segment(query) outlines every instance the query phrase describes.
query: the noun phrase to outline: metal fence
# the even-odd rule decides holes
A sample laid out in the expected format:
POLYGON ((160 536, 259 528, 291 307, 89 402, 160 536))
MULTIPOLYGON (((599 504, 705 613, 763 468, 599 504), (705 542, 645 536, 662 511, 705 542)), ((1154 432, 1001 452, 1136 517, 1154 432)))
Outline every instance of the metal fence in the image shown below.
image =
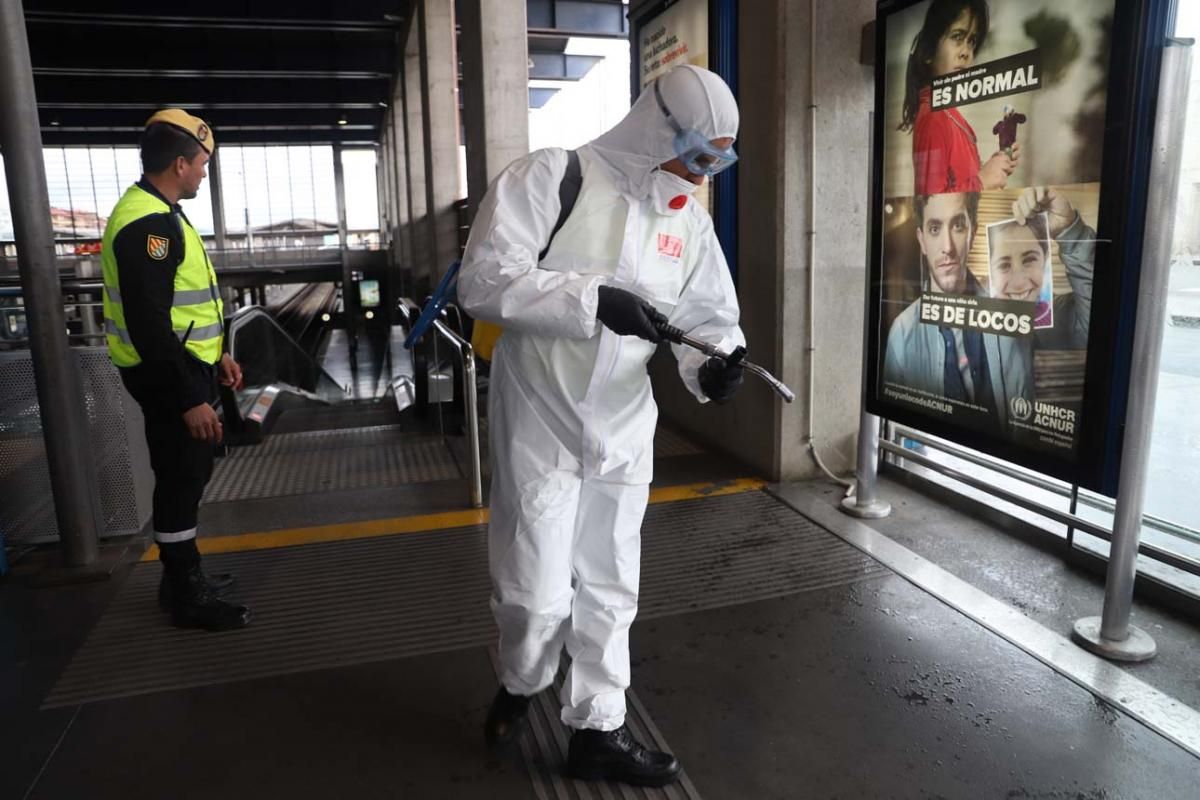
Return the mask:
MULTIPOLYGON (((72 348, 80 369, 90 438, 77 444, 78 457, 95 459, 104 521, 103 537, 138 533, 149 515, 152 486, 140 411, 126 393, 104 347, 72 348)), ((58 533, 32 362, 29 351, 0 352, 0 528, 8 544, 27 544, 57 541, 58 533)))

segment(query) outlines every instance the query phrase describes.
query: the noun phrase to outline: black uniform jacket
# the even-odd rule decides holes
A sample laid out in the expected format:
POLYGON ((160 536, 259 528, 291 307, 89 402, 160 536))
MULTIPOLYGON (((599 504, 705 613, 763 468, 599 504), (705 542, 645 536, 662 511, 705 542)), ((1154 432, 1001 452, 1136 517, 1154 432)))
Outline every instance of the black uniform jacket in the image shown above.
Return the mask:
POLYGON ((142 359, 142 363, 121 370, 125 383, 139 403, 170 408, 180 413, 213 399, 214 366, 202 362, 189 353, 172 328, 170 312, 173 300, 175 274, 183 258, 185 245, 182 223, 186 218, 178 204, 170 204, 144 176, 137 185, 170 206, 172 212, 152 214, 130 223, 116 235, 113 244, 125 322, 133 345, 142 359), (148 239, 151 235, 169 240, 168 253, 164 260, 153 260, 148 253, 148 239))

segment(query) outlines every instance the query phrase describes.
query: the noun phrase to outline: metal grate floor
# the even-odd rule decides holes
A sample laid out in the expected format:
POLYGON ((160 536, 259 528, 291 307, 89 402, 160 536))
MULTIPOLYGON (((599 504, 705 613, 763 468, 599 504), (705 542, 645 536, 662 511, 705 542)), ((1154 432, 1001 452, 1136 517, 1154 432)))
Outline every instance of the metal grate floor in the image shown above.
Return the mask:
POLYGON ((262 445, 235 449, 218 462, 202 502, 213 503, 287 496, 340 490, 391 487, 405 484, 458 479, 462 476, 445 442, 437 435, 404 433, 395 425, 348 429, 315 431, 270 436, 262 445))
MULTIPOLYGON (((537 800, 656 800, 661 797, 670 800, 701 800, 700 794, 685 771, 677 783, 661 788, 634 787, 615 782, 602 783, 579 781, 567 776, 565 771, 570 731, 561 721, 559 699, 565 678, 566 657, 552 687, 536 696, 530 706, 529 724, 518 742, 537 800)), ((627 706, 626 723, 638 741, 653 749, 673 752, 655 725, 634 690, 628 688, 626 692, 627 706)), ((489 654, 498 677, 499 669, 496 648, 489 648, 489 654)))
MULTIPOLYGON (((486 531, 477 527, 212 556, 206 558, 207 570, 236 572, 241 580, 238 596, 254 609, 255 621, 246 630, 217 634, 173 629, 154 601, 160 570, 156 564, 138 565, 44 702, 48 708, 153 692, 357 664, 490 644, 495 634, 488 603, 486 531)), ((644 525, 640 619, 739 604, 866 580, 886 574, 886 568, 761 491, 651 506, 644 525)))

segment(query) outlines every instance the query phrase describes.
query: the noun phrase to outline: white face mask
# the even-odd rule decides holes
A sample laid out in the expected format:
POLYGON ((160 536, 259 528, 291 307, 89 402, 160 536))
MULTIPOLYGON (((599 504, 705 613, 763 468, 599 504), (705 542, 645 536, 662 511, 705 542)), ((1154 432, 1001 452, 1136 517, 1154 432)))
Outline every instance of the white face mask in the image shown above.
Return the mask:
POLYGON ((657 169, 651 173, 652 185, 652 196, 656 211, 664 215, 673 215, 679 213, 687 204, 687 199, 700 187, 696 184, 663 169, 657 169))

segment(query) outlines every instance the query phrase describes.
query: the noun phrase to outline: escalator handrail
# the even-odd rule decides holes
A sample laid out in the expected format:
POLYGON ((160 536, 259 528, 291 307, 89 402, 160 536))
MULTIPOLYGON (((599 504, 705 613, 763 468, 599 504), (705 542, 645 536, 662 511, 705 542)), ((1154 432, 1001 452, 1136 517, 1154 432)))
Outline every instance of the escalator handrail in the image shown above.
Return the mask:
POLYGON ((350 395, 349 387, 343 386, 318 363, 279 324, 271 314, 260 306, 249 306, 239 310, 227 319, 227 332, 230 354, 236 361, 236 343, 238 330, 252 320, 260 316, 265 319, 302 358, 314 367, 319 375, 324 377, 335 386, 339 387, 345 394, 350 395))

